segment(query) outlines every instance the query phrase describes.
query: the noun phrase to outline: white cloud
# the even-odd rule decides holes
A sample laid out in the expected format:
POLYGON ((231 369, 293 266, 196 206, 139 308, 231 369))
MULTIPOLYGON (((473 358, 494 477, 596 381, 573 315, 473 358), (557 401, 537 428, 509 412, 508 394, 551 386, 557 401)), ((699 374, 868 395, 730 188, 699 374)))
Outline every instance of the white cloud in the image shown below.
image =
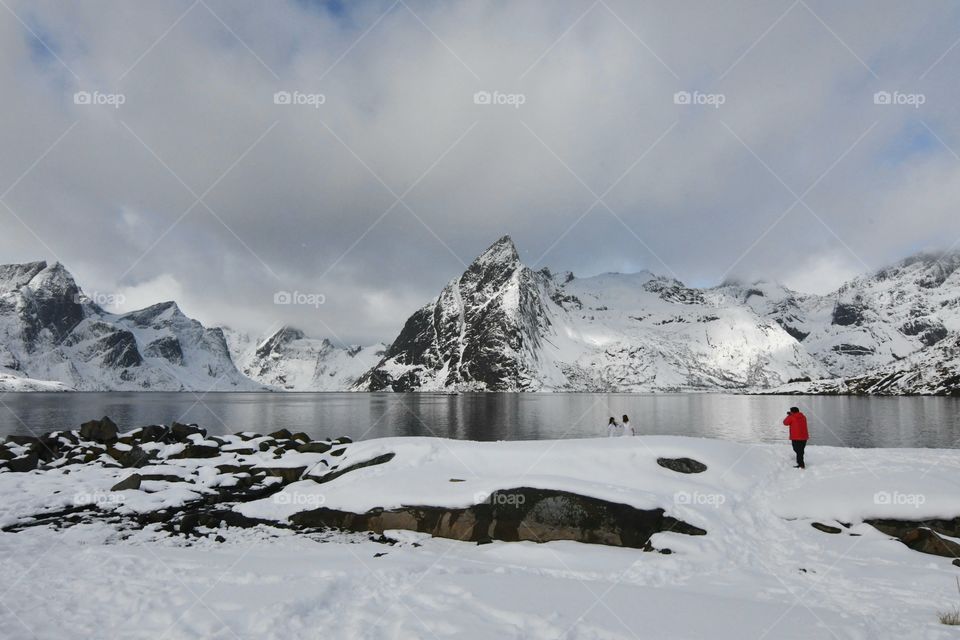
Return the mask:
POLYGON ((952 76, 960 48, 929 68, 954 43, 957 6, 929 3, 922 12, 902 3, 639 3, 611 0, 588 11, 581 2, 519 3, 350 3, 336 16, 311 3, 210 0, 204 4, 127 1, 65 4, 51 0, 21 0, 10 5, 70 68, 69 72, 6 11, 0 11, 0 84, 4 89, 4 116, 0 121, 0 194, 68 132, 3 198, 30 230, 0 206, 2 262, 54 258, 94 276, 103 289, 128 290, 145 304, 173 296, 200 319, 254 329, 287 319, 318 335, 339 335, 346 341, 391 340, 406 315, 431 297, 475 255, 503 233, 513 234, 525 259, 583 275, 628 264, 698 282, 718 281, 735 260, 736 276, 778 278, 801 288, 821 288, 847 274, 877 267, 927 243, 949 245, 960 233, 953 210, 960 162, 943 144, 960 151, 959 90, 952 76), (269 301, 279 288, 324 292, 329 302, 318 312, 283 316, 269 301), (923 108, 874 105, 875 90, 924 92, 923 108), (521 108, 473 104, 479 90, 524 94, 521 108), (78 90, 124 94, 121 107, 73 104, 78 90), (677 90, 724 95, 722 107, 674 104, 677 90), (277 90, 324 94, 321 106, 274 104, 277 90), (623 179, 559 242, 555 241, 623 174, 623 179), (805 201, 756 242, 801 193, 805 201))

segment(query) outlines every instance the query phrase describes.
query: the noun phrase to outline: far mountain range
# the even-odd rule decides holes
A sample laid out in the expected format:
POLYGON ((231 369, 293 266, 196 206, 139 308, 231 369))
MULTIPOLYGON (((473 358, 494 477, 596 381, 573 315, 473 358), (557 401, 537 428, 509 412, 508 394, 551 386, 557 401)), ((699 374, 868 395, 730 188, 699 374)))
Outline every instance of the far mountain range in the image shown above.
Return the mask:
POLYGON ((509 236, 495 242, 432 300, 413 313, 391 342, 346 347, 287 326, 267 336, 252 336, 223 327, 207 327, 185 315, 175 302, 163 302, 131 313, 112 314, 85 295, 63 264, 40 262, 0 265, 0 391, 69 390, 96 391, 581 391, 658 392, 713 391, 775 393, 960 394, 960 252, 918 254, 879 271, 852 279, 828 295, 803 294, 772 282, 727 283, 711 288, 690 288, 678 280, 650 273, 610 273, 585 278, 524 266, 509 236))

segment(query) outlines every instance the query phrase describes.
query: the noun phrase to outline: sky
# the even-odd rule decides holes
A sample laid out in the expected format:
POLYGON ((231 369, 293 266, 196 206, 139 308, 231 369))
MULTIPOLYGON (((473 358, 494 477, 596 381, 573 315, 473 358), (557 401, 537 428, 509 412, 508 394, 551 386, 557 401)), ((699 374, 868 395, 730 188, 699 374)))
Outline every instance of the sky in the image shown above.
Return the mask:
POLYGON ((951 2, 784 0, 761 2, 504 1, 422 2, 411 0, 249 2, 245 0, 91 1, 2 0, 0 12, 0 262, 63 261, 87 293, 118 311, 174 298, 191 317, 260 335, 285 322, 343 344, 393 340, 405 320, 497 238, 509 233, 526 265, 581 275, 647 269, 700 287, 732 279, 778 281, 798 290, 825 294, 851 278, 917 252, 960 247, 960 85, 960 6, 951 2), (274 304, 278 292, 296 293, 291 304, 274 304))

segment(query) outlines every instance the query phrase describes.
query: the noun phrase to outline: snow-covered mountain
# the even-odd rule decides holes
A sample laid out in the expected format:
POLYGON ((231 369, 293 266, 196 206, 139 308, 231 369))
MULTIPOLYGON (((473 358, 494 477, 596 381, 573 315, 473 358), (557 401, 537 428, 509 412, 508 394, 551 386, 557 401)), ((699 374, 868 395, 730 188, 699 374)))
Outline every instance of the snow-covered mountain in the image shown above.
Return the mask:
POLYGON ((364 347, 353 345, 346 348, 337 347, 327 339, 308 338, 301 330, 285 326, 262 338, 254 338, 247 334, 228 329, 224 329, 233 359, 239 369, 248 377, 272 388, 291 391, 342 391, 350 388, 360 376, 376 364, 384 354, 387 345, 380 344, 364 347))
POLYGON ((855 278, 828 296, 802 296, 791 293, 778 301, 756 302, 763 298, 750 298, 755 309, 783 324, 791 326, 806 349, 826 366, 837 381, 819 381, 804 389, 821 392, 902 394, 913 393, 960 394, 960 252, 918 254, 872 274, 855 278))
POLYGON ((772 282, 728 283, 702 290, 649 272, 578 277, 525 267, 509 236, 497 241, 406 322, 393 344, 341 347, 288 326, 261 337, 226 329, 208 328, 185 316, 172 301, 122 315, 110 314, 86 297, 63 266, 41 262, 0 266, 0 390, 251 390, 330 391, 344 390, 441 391, 472 390, 507 391, 671 391, 726 390, 783 392, 960 394, 960 253, 920 254, 876 272, 853 279, 829 295, 802 294, 772 282))
POLYGON ((960 252, 948 254, 920 254, 869 275, 859 277, 845 284, 832 294, 821 296, 799 294, 775 285, 764 284, 747 287, 729 286, 721 287, 728 295, 739 297, 761 315, 775 320, 802 342, 808 352, 824 364, 832 375, 840 377, 856 376, 876 367, 884 367, 934 345, 960 329, 960 252))
POLYGON ((173 301, 123 315, 108 313, 84 295, 68 271, 60 263, 35 262, 0 266, 0 388, 8 390, 35 390, 68 389, 92 391, 117 390, 255 390, 262 387, 241 374, 232 363, 222 330, 206 327, 184 315, 173 301))
POLYGON ((357 389, 428 390, 438 389, 655 391, 725 389, 774 386, 801 376, 822 377, 829 373, 778 323, 721 291, 690 289, 678 281, 644 272, 636 274, 609 274, 579 279, 570 274, 555 276, 547 270, 534 272, 521 263, 510 237, 502 237, 478 258, 460 277, 450 282, 437 298, 413 314, 380 363, 357 382, 357 389))

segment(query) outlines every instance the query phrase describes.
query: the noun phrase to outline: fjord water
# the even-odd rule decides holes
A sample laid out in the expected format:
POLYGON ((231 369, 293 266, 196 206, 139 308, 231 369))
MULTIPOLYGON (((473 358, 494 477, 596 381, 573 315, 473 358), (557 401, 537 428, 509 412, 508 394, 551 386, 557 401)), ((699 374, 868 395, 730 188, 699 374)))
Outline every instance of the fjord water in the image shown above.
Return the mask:
POLYGON ((799 405, 808 416, 813 444, 860 447, 917 447, 960 448, 960 398, 928 397, 762 396, 718 394, 615 394, 559 393, 554 394, 482 393, 446 394, 334 393, 12 393, 0 396, 0 436, 77 428, 81 422, 108 414, 123 429, 149 424, 168 424, 173 421, 199 423, 212 434, 242 431, 270 432, 283 427, 319 438, 346 435, 356 440, 393 436, 433 436, 477 440, 522 440, 605 436, 608 417, 628 414, 634 427, 642 434, 680 435, 729 439, 744 442, 775 442, 787 439, 782 419, 790 405, 799 405))

